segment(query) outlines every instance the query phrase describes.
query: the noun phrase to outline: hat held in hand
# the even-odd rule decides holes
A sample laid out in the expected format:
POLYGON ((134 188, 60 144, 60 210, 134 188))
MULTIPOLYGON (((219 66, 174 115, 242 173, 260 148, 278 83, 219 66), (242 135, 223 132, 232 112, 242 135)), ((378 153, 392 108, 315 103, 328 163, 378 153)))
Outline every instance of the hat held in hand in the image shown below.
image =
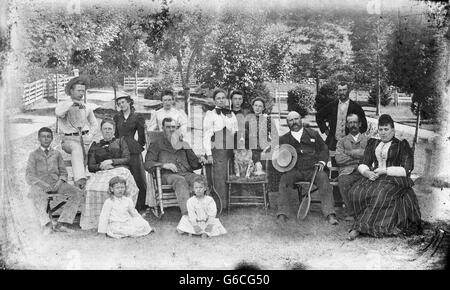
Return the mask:
POLYGON ((297 161, 297 153, 295 149, 292 145, 288 144, 283 144, 275 148, 273 153, 272 154, 272 162, 273 166, 277 171, 282 172, 286 172, 291 170, 295 165, 297 161))

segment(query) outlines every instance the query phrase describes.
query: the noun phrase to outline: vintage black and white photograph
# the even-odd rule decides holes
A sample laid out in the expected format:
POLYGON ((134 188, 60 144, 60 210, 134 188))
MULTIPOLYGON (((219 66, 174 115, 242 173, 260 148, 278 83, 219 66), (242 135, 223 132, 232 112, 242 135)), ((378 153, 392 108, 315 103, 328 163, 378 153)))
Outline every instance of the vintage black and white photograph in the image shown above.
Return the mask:
POLYGON ((450 4, 446 1, 398 0, 282 0, 278 1, 198 0, 9 0, 0 2, 0 146, 1 152, 0 227, 0 269, 55 269, 80 270, 107 269, 183 270, 426 270, 445 269, 450 235, 450 4))

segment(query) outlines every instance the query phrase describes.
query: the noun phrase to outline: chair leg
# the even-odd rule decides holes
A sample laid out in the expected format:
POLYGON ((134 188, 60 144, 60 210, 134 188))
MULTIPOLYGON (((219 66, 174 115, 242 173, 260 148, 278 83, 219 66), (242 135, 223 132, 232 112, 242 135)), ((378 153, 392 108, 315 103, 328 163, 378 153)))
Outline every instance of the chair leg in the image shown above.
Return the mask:
POLYGON ((228 215, 230 214, 231 200, 231 192, 232 186, 230 182, 228 185, 227 200, 228 198, 228 206, 227 211, 228 215))
POLYGON ((266 189, 265 183, 262 184, 263 191, 264 205, 265 211, 265 215, 267 215, 268 203, 268 199, 266 189))

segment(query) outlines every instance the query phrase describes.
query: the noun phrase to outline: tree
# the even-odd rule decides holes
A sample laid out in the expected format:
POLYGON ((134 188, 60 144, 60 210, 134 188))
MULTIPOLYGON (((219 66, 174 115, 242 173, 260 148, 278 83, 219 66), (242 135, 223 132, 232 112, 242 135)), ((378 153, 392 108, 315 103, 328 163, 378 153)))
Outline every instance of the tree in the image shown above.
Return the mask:
POLYGON ((416 17, 412 15, 399 18, 398 24, 395 28, 389 49, 389 57, 387 60, 389 80, 403 91, 412 95, 412 102, 411 109, 414 114, 420 112, 419 116, 428 119, 436 119, 440 101, 440 92, 438 84, 438 79, 439 57, 444 39, 443 30, 439 25, 439 21, 443 21, 442 14, 434 15, 426 13, 434 7, 438 11, 442 4, 432 4, 428 3, 429 7, 419 6, 420 14, 416 17))
POLYGON ((111 84, 114 90, 115 100, 117 96, 117 88, 118 84, 124 75, 135 74, 137 75, 140 71, 147 71, 153 69, 153 64, 154 56, 150 51, 149 47, 145 43, 146 35, 142 30, 134 15, 128 15, 121 19, 121 30, 114 39, 114 40, 105 47, 101 54, 101 59, 96 64, 94 70, 96 74, 104 76, 107 81, 111 84))
POLYGON ((26 56, 30 63, 34 64, 40 67, 51 69, 56 72, 68 72, 76 66, 79 68, 100 60, 103 48, 113 40, 121 29, 119 20, 114 9, 108 9, 97 6, 90 7, 84 10, 79 14, 68 14, 64 6, 48 6, 44 4, 32 6, 24 25, 29 38, 29 42, 25 49, 26 56))
POLYGON ((177 68, 181 81, 185 98, 186 110, 187 112, 190 92, 189 82, 191 77, 195 71, 197 63, 204 47, 206 38, 212 31, 213 27, 211 14, 207 13, 197 6, 187 6, 185 2, 177 6, 168 4, 167 1, 163 1, 160 12, 156 14, 142 15, 143 21, 141 25, 144 31, 149 35, 154 35, 146 40, 146 44, 154 50, 159 56, 168 60, 175 58, 177 62, 177 68))
POLYGON ((379 114, 379 108, 377 100, 379 91, 383 104, 387 101, 386 97, 380 92, 388 86, 387 70, 386 65, 387 49, 387 44, 392 33, 393 25, 392 15, 381 15, 368 16, 363 14, 355 15, 352 27, 352 33, 350 37, 354 56, 353 61, 353 66, 355 71, 354 76, 354 82, 357 87, 367 90, 371 90, 374 95, 375 104, 377 108, 377 114, 379 114))
POLYGON ((297 111, 300 115, 305 116, 312 111, 314 104, 314 97, 313 93, 309 89, 299 86, 294 89, 288 91, 288 100, 287 98, 288 111, 297 111))
POLYGON ((251 15, 240 13, 226 13, 216 28, 215 33, 210 37, 203 54, 201 65, 197 71, 197 78, 209 88, 219 87, 230 90, 235 89, 239 89, 243 90, 249 102, 258 94, 266 100, 267 107, 271 107, 271 103, 270 93, 263 84, 265 76, 264 64, 266 55, 264 49, 264 45, 262 41, 265 27, 261 15, 251 15))
POLYGON ((295 81, 300 81, 305 78, 314 78, 316 86, 316 95, 319 91, 320 87, 320 80, 332 77, 335 74, 345 71, 350 72, 350 64, 352 56, 350 42, 348 38, 349 30, 346 26, 341 23, 336 23, 328 22, 318 16, 317 18, 309 19, 309 23, 303 24, 297 30, 294 40, 296 47, 293 52, 294 66, 293 76, 295 81))
POLYGON ((292 69, 293 71, 292 63, 291 48, 293 44, 290 35, 292 28, 280 23, 268 25, 264 32, 263 47, 266 48, 264 52, 265 54, 263 66, 265 73, 267 79, 279 82, 284 82, 291 79, 292 69))

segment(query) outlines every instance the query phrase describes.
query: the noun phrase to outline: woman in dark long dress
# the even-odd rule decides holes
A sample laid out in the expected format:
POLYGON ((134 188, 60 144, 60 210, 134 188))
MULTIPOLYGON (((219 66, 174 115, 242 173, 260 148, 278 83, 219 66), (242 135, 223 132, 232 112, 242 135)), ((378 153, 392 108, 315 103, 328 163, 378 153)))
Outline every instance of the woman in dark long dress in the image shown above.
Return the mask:
POLYGON ((376 237, 414 234, 421 231, 421 215, 416 195, 412 187, 414 183, 409 176, 414 166, 414 159, 413 152, 406 140, 400 140, 395 137, 394 120, 387 114, 380 116, 378 123, 378 130, 381 140, 371 138, 368 142, 362 163, 358 166, 358 170, 364 177, 355 183, 349 191, 350 204, 355 213, 355 222, 349 235, 348 239, 353 240, 361 233, 376 237))
POLYGON ((114 120, 116 124, 115 135, 117 138, 124 137, 127 143, 130 154, 130 160, 129 164, 131 172, 139 189, 138 198, 136 204, 136 209, 139 211, 143 211, 147 208, 145 204, 147 187, 145 171, 143 165, 143 159, 141 154, 146 143, 145 134, 145 118, 140 114, 135 112, 133 105, 133 101, 130 96, 122 96, 116 99, 116 103, 120 110, 121 111, 114 116, 114 120), (138 140, 135 139, 136 130, 138 134, 138 140))

